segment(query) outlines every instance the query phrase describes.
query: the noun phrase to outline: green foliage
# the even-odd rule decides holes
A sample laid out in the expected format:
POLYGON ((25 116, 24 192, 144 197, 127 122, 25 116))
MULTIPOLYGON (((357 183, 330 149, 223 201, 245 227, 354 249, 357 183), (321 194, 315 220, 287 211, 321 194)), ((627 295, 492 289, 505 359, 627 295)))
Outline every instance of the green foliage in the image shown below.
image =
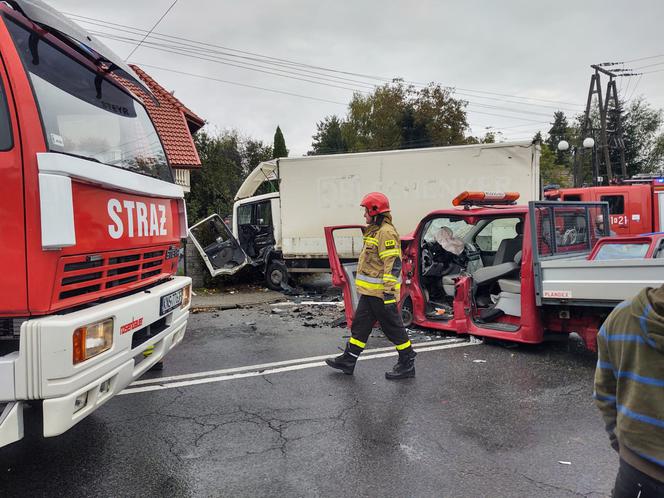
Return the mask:
POLYGON ((284 137, 281 130, 279 126, 277 126, 274 137, 273 148, 273 157, 275 158, 288 157, 289 152, 286 146, 284 137))
POLYGON ((342 121, 335 115, 325 117, 322 121, 317 123, 317 133, 313 136, 312 151, 308 151, 308 155, 328 154, 332 154, 348 152, 348 147, 343 135, 342 128, 342 121))
POLYGON ((547 143, 541 143, 540 170, 541 186, 552 185, 558 185, 561 187, 568 187, 572 185, 572 180, 569 169, 566 165, 556 164, 556 156, 547 143))
POLYGON ((548 133, 548 137, 546 143, 551 151, 555 151, 556 161, 557 164, 565 164, 566 160, 565 156, 565 152, 557 149, 558 143, 563 140, 570 142, 570 132, 566 116, 561 110, 554 113, 554 121, 548 133))
POLYGON ((191 192, 186 195, 187 208, 190 225, 214 213, 225 215, 231 212, 235 194, 246 177, 260 161, 269 160, 272 156, 272 148, 259 141, 240 138, 236 132, 224 132, 218 135, 211 135, 204 131, 199 131, 194 138, 203 168, 191 171, 191 192))
POLYGON ((348 106, 346 117, 341 119, 336 116, 328 116, 317 124, 317 131, 313 138, 311 155, 341 152, 354 152, 451 145, 463 144, 467 143, 465 133, 468 127, 465 108, 467 103, 452 97, 452 93, 448 89, 433 84, 421 89, 417 89, 411 85, 406 85, 399 79, 375 89, 371 95, 355 93, 348 106))
POLYGON ((537 132, 533 138, 532 142, 534 143, 538 143, 542 144, 544 141, 542 136, 541 131, 537 131, 537 132))
MULTIPOLYGON (((640 173, 649 173, 661 170, 664 165, 664 151, 663 146, 664 136, 661 132, 661 127, 663 123, 662 109, 655 109, 641 97, 634 100, 627 109, 623 121, 623 135, 628 176, 640 173)), ((615 172, 619 172, 619 158, 618 154, 612 154, 612 166, 615 172)))
POLYGON ((487 132, 481 142, 486 144, 495 143, 496 141, 496 134, 493 132, 487 132))

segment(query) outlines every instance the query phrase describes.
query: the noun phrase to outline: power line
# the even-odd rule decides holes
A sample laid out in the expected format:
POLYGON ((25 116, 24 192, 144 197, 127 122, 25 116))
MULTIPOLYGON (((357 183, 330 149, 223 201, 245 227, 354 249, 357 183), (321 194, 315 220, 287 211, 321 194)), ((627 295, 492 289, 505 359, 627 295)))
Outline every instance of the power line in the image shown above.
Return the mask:
MULTIPOLYGON (((302 78, 295 76, 289 76, 286 74, 280 74, 273 71, 282 71, 277 69, 269 71, 239 64, 224 62, 213 58, 197 56, 184 52, 162 48, 152 47, 148 47, 153 49, 165 52, 188 57, 199 60, 217 63, 249 70, 281 77, 303 81, 324 86, 333 87, 355 92, 360 90, 343 86, 326 83, 306 78, 302 78)), ((122 43, 132 43, 124 40, 116 40, 122 43)))
MULTIPOLYGON (((313 97, 295 93, 282 91, 263 87, 225 80, 209 76, 191 73, 169 68, 162 67, 144 63, 136 62, 137 65, 174 73, 208 80, 256 89, 265 91, 315 100, 347 106, 347 103, 346 103, 313 97)), ((516 116, 512 116, 473 110, 471 112, 478 114, 500 117, 510 119, 535 123, 540 123, 542 122, 516 116)))
POLYGON ((643 75, 640 75, 638 79, 635 84, 631 94, 628 100, 631 100, 634 96, 637 88, 640 82, 643 75))
POLYGON ((346 106, 347 103, 340 102, 306 95, 289 92, 263 87, 227 80, 177 70, 138 62, 136 64, 140 66, 188 76, 203 79, 249 88, 275 93, 318 101, 346 106))
MULTIPOLYGON (((282 65, 295 66, 316 69, 323 71, 349 75, 367 79, 372 79, 385 83, 390 82, 394 79, 335 69, 302 63, 286 59, 278 58, 208 43, 160 33, 154 33, 154 35, 162 38, 179 40, 206 46, 261 58, 261 62, 265 63, 274 64, 278 61, 282 65)), ((574 106, 575 107, 581 107, 577 104, 533 97, 525 97, 517 95, 445 86, 448 90, 452 90, 458 93, 463 92, 468 92, 501 96, 525 100, 535 101, 574 106)), ((125 30, 128 29, 138 32, 144 32, 139 28, 132 27, 95 18, 70 13, 66 14, 81 20, 81 22, 90 23, 103 22, 102 26, 106 27, 110 25, 116 26, 125 30)), ((426 84, 408 81, 403 82, 423 87, 427 86, 426 84)), ((522 105, 538 105, 531 102, 523 102, 522 105)), ((468 96, 479 98, 488 98, 478 95, 471 95, 468 96)), ((231 54, 224 54, 233 57, 238 57, 237 55, 231 54)))
MULTIPOLYGON (((230 63, 223 59, 216 57, 204 57, 193 55, 191 53, 174 50, 167 48, 161 48, 158 43, 157 46, 149 45, 153 42, 147 42, 146 47, 165 52, 192 58, 231 66, 272 75, 278 76, 330 87, 338 88, 359 93, 369 93, 360 89, 326 83, 319 81, 292 75, 297 75, 298 73, 277 69, 269 70, 259 69, 265 66, 253 67, 249 65, 230 63), (280 71, 276 74, 274 71, 280 71)), ((496 106, 480 103, 468 103, 471 109, 476 107, 492 109, 504 111, 511 113, 518 114, 540 116, 549 116, 547 114, 524 110, 514 109, 501 106, 496 106)), ((522 120, 533 121, 515 116, 484 113, 484 114, 522 120)), ((131 43, 122 39, 116 40, 125 43, 131 43)), ((334 81, 328 79, 326 81, 334 81)), ((481 111, 473 111, 478 113, 481 111)))
POLYGON ((127 61, 142 44, 148 37, 157 26, 165 17, 175 5, 179 0, 174 0, 173 2, 152 27, 145 35, 144 37, 132 51, 126 56, 124 60, 127 61))
POLYGON ((658 73, 664 71, 664 69, 658 69, 660 70, 656 70, 644 72, 641 74, 649 74, 658 73))
MULTIPOLYGON (((262 72, 269 71, 267 74, 274 74, 270 71, 275 71, 289 75, 304 76, 318 80, 337 83, 336 79, 345 80, 340 83, 346 84, 345 81, 359 84, 372 89, 377 88, 373 84, 351 79, 332 76, 333 79, 326 77, 311 76, 307 74, 279 69, 271 68, 267 66, 249 63, 237 64, 233 60, 213 55, 206 56, 202 58, 197 55, 198 51, 195 47, 190 49, 188 46, 183 47, 151 41, 147 41, 144 46, 155 49, 192 57, 208 61, 221 63, 245 69, 262 72)), ((454 93, 461 96, 469 96, 476 98, 496 100, 519 105, 526 105, 556 109, 560 109, 560 107, 551 106, 539 104, 533 104, 504 99, 497 99, 494 97, 478 96, 456 91, 454 93)), ((129 43, 135 41, 135 39, 109 33, 96 31, 90 31, 97 36, 108 38, 125 43, 129 43)), ((525 114, 543 115, 549 115, 525 110, 508 108, 497 106, 490 106, 486 104, 478 103, 474 105, 482 107, 487 107, 525 114)), ((366 92, 357 88, 339 87, 348 90, 366 92)), ((322 73, 311 73, 319 76, 322 73)), ((302 81, 313 82, 307 79, 302 81)), ((282 76, 280 73, 276 76, 282 76)))
POLYGON ((647 60, 657 58, 664 57, 664 54, 658 54, 660 55, 656 55, 650 56, 637 58, 625 61, 625 63, 637 62, 638 61, 647 60))
MULTIPOLYGON (((251 62, 238 61, 219 56, 224 56, 237 58, 238 56, 226 52, 216 51, 209 49, 203 49, 194 45, 179 43, 175 45, 162 42, 167 41, 160 38, 156 38, 157 41, 149 41, 144 43, 148 46, 152 46, 166 48, 172 48, 183 51, 198 53, 202 52, 208 52, 210 56, 215 56, 223 60, 251 64, 251 62)), ((350 79, 307 70, 303 70, 288 64, 276 63, 250 57, 238 57, 241 59, 245 59, 271 65, 275 65, 279 67, 285 67, 292 70, 298 71, 301 73, 318 75, 327 78, 333 78, 342 82, 350 82, 374 88, 376 85, 368 82, 350 79)), ((136 41, 136 39, 116 34, 100 31, 90 30, 91 33, 99 37, 112 39, 117 41, 130 42, 136 41)), ((117 31, 123 31, 134 35, 138 35, 122 28, 117 31)), ((279 70, 268 66, 257 66, 268 69, 279 70)))
POLYGON ((637 67, 634 68, 635 71, 652 67, 664 65, 664 62, 657 62, 659 63, 655 63, 637 67))
POLYGON ((631 83, 633 81, 632 78, 628 78, 624 93, 625 97, 625 100, 629 100, 627 98, 627 94, 628 94, 631 83))

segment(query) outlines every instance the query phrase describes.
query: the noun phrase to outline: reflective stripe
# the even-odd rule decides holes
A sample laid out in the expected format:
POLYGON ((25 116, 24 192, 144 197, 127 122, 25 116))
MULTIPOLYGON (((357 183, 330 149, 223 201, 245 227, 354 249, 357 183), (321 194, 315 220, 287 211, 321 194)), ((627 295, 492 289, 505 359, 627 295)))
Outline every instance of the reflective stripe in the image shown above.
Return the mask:
POLYGON ((400 250, 398 249, 389 249, 379 253, 379 258, 384 259, 391 256, 400 256, 400 250))
POLYGON ((385 288, 384 287, 383 283, 378 284, 365 282, 361 280, 357 279, 356 280, 355 282, 356 286, 368 289, 375 290, 382 290, 385 288))
POLYGON ((367 244, 378 246, 379 244, 379 243, 378 239, 371 237, 366 236, 364 237, 363 238, 364 242, 367 244))
POLYGON ((390 299, 392 300, 388 300, 384 301, 384 304, 392 304, 396 303, 396 299, 390 299))
POLYGON ((384 274, 383 277, 383 282, 398 282, 398 279, 392 275, 384 274))
POLYGON ((401 285, 402 284, 398 283, 395 285, 395 289, 398 290, 400 289, 401 285))
POLYGON ((383 283, 383 279, 382 279, 378 277, 372 277, 365 275, 361 274, 357 274, 356 276, 356 280, 360 280, 371 283, 383 283))
POLYGON ((352 337, 349 339, 349 343, 353 345, 357 346, 361 348, 365 348, 367 344, 352 337))
POLYGON ((410 340, 400 345, 396 345, 396 349, 400 351, 401 350, 403 350, 411 346, 411 342, 410 340))

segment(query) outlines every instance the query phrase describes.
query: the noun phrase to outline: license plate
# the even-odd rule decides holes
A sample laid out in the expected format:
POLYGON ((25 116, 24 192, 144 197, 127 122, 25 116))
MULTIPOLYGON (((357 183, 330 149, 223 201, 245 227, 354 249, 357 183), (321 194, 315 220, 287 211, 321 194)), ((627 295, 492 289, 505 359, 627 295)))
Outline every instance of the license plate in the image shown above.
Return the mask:
POLYGON ((183 291, 184 290, 180 289, 167 295, 161 297, 160 302, 160 316, 165 314, 180 306, 183 300, 183 291))

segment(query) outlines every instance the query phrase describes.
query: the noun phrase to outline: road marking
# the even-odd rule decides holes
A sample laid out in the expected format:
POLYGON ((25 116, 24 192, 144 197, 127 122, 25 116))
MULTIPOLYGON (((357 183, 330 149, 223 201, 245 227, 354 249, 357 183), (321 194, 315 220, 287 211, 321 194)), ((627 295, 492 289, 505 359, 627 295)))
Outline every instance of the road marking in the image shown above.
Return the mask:
MULTIPOLYGON (((287 372, 319 367, 327 365, 324 361, 311 361, 313 359, 322 359, 331 358, 338 355, 328 355, 319 357, 305 358, 298 360, 288 360, 292 362, 310 361, 304 363, 294 364, 273 368, 261 368, 263 365, 257 365, 239 368, 246 370, 251 369, 251 371, 201 378, 195 378, 188 380, 169 382, 164 382, 165 378, 160 380, 162 384, 134 388, 130 387, 117 394, 122 395, 170 389, 239 379, 287 372)), ((430 343, 419 343, 423 346, 415 348, 418 352, 424 352, 478 345, 477 343, 461 340, 436 341, 437 345, 430 343)), ((381 352, 360 356, 359 361, 396 356, 397 352, 392 348, 377 348, 369 351, 374 352, 389 349, 389 352, 381 352)), ((210 374, 204 372, 200 374, 210 374)))
MULTIPOLYGON (((138 380, 133 382, 130 387, 148 384, 160 384, 173 381, 193 379, 205 377, 216 376, 252 370, 262 370, 270 368, 324 360, 329 358, 333 358, 339 355, 339 353, 332 354, 268 363, 210 371, 188 374, 184 374, 166 377, 138 380)), ((452 338, 448 339, 423 343, 413 343, 413 347, 417 349, 422 346, 433 346, 464 342, 468 341, 465 339, 452 338)), ((362 359, 367 355, 388 351, 394 351, 394 346, 388 347, 366 349, 363 353, 362 359)))

